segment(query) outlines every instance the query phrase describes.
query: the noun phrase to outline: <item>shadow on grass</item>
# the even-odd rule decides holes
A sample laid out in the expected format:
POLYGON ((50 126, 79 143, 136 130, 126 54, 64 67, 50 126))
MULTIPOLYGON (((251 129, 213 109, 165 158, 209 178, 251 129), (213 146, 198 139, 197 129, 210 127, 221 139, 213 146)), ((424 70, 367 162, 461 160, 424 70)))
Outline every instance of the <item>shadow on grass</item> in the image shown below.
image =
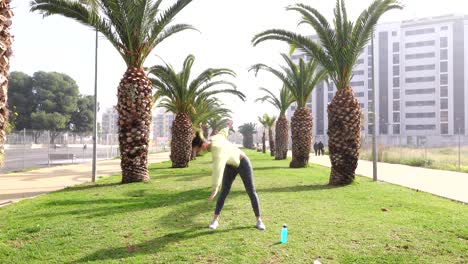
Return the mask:
POLYGON ((300 186, 292 186, 273 188, 266 188, 258 189, 259 192, 270 192, 274 193, 275 192, 299 192, 306 191, 325 190, 339 188, 338 186, 324 185, 302 185, 300 186))
POLYGON ((214 235, 219 236, 220 234, 227 233, 239 230, 250 229, 253 228, 244 226, 223 230, 210 230, 198 228, 196 229, 191 229, 179 232, 172 233, 159 237, 134 245, 130 245, 123 247, 119 247, 99 250, 72 263, 84 263, 94 261, 101 261, 122 259, 139 255, 153 254, 158 252, 168 245, 180 242, 189 239, 195 239, 204 236, 214 235))
POLYGON ((131 191, 121 194, 125 197, 119 198, 107 198, 93 199, 92 197, 89 199, 69 199, 57 200, 47 203, 48 206, 61 206, 65 208, 42 214, 35 214, 35 216, 52 217, 63 215, 81 215, 86 218, 89 217, 100 217, 118 214, 122 214, 132 212, 137 212, 142 210, 179 205, 187 202, 191 202, 199 200, 205 200, 210 194, 209 188, 201 188, 186 191, 176 192, 146 193, 151 190, 139 190, 131 191), (71 210, 67 210, 68 206, 72 208, 71 210))
POLYGON ((103 183, 93 184, 79 185, 65 188, 65 189, 58 191, 61 192, 69 192, 85 190, 91 189, 108 187, 121 185, 121 183, 119 182, 112 182, 110 183, 103 183))

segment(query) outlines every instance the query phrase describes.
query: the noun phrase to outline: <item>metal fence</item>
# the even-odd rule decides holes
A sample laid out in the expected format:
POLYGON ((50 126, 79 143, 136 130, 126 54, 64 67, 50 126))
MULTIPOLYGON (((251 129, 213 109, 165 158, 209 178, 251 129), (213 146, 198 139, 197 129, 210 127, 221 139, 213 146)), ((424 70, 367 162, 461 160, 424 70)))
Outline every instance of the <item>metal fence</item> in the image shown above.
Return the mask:
MULTIPOLYGON (((445 136, 433 135, 422 135, 418 136, 377 136, 377 155, 378 161, 383 162, 400 164, 437 169, 468 172, 468 137, 464 135, 445 136)), ((362 139, 361 154, 360 159, 372 160, 372 139, 370 134, 362 139)))
MULTIPOLYGON (((7 136, 5 148, 4 167, 0 169, 0 173, 44 167, 56 165, 67 164, 90 162, 92 160, 93 144, 93 137, 89 134, 85 134, 65 132, 42 131, 30 130, 24 130, 11 133, 7 136)), ((99 134, 97 138, 97 157, 99 160, 112 159, 120 156, 118 142, 118 134, 99 134)), ((158 142, 150 141, 149 153, 165 151, 169 149, 169 141, 159 139, 158 142)))

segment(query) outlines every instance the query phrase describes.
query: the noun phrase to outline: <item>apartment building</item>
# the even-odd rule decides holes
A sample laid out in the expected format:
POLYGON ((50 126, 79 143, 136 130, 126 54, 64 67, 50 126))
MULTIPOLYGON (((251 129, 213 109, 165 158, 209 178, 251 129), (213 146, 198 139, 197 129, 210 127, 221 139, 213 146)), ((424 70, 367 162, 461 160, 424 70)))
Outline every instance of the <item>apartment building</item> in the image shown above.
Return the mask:
POLYGON ((109 134, 114 135, 118 134, 118 115, 117 111, 114 106, 106 110, 102 115, 102 133, 105 134, 109 134))
MULTIPOLYGON (((403 144, 418 144, 423 139, 430 137, 433 144, 452 144, 456 134, 467 135, 466 126, 468 122, 468 92, 468 16, 454 15, 446 16, 432 17, 377 25, 373 39, 374 47, 370 43, 362 50, 354 69, 351 84, 357 98, 360 102, 364 116, 363 134, 371 134, 374 123, 370 115, 372 108, 373 93, 372 84, 376 85, 376 117, 377 135, 386 136, 388 143, 397 141, 403 144), (372 63, 375 63, 374 80, 372 63)), ((317 140, 326 140, 326 130, 328 126, 327 107, 337 89, 332 84, 322 83, 315 88, 310 102, 314 123, 314 135, 317 140)), ((297 52, 291 56, 296 62, 300 57, 307 59, 304 54, 297 52)), ((296 107, 292 106, 287 113, 289 118, 296 107)))
POLYGON ((157 108, 153 110, 153 132, 154 138, 156 142, 160 142, 168 143, 171 137, 171 131, 172 123, 174 119, 175 118, 173 113, 168 112, 167 113, 165 109, 161 108, 157 108))

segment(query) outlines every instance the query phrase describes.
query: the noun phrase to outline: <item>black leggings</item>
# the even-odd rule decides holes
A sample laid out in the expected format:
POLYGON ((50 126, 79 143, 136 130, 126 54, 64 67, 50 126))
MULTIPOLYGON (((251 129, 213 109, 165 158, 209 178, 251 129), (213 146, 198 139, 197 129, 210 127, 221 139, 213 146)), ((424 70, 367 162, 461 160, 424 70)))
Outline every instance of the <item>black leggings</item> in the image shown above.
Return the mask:
POLYGON ((240 174, 242 180, 245 188, 250 198, 252 207, 256 217, 260 217, 259 203, 258 196, 256 192, 253 180, 253 172, 250 160, 246 157, 240 160, 240 164, 238 168, 228 165, 225 166, 225 168, 222 183, 222 189, 217 201, 215 212, 216 215, 219 215, 224 205, 225 200, 230 191, 233 182, 238 174, 240 174))

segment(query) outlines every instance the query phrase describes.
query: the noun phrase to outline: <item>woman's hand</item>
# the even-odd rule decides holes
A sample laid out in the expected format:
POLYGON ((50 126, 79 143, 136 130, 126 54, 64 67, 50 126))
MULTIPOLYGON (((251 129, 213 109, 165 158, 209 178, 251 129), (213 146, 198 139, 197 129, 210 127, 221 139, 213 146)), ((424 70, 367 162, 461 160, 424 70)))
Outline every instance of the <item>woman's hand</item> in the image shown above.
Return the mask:
POLYGON ((218 192, 218 188, 214 188, 209 198, 208 197, 208 201, 211 201, 209 202, 213 201, 213 200, 216 196, 218 192))

